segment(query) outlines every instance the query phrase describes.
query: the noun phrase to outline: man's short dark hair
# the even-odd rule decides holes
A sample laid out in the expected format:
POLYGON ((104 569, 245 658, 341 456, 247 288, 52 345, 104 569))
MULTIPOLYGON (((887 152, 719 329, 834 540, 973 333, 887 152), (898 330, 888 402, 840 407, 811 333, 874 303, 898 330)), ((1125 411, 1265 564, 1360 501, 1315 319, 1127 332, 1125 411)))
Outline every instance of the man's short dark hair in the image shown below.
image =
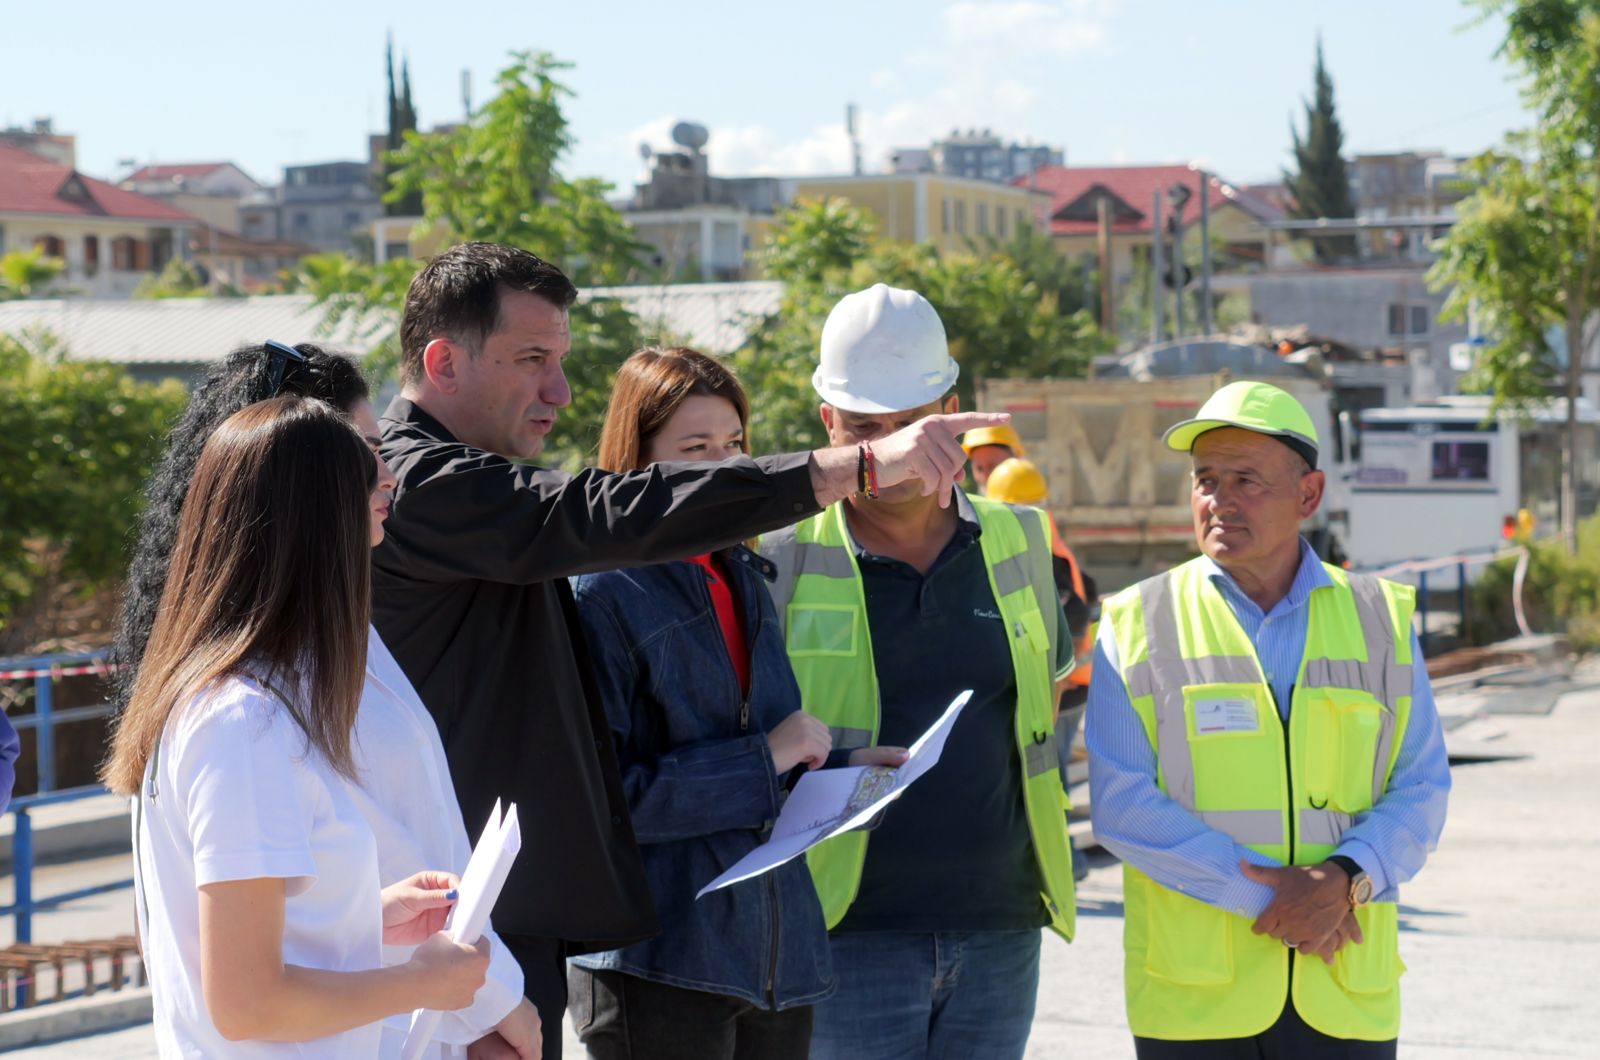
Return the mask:
POLYGON ((484 342, 499 326, 501 296, 508 291, 532 293, 565 310, 577 299, 578 290, 560 268, 520 248, 484 242, 468 242, 452 247, 433 258, 414 278, 407 293, 400 332, 402 381, 409 384, 419 381, 423 374, 423 351, 434 338, 444 337, 462 345, 474 356, 481 352, 484 342))

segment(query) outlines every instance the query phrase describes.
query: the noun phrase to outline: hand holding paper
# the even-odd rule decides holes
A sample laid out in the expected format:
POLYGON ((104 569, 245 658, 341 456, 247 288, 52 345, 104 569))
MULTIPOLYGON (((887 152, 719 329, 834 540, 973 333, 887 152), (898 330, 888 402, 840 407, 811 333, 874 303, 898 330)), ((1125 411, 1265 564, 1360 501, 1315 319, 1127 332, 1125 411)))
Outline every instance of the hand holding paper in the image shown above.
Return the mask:
MULTIPOLYGON (((477 942, 488 927, 490 913, 502 889, 511 865, 520 849, 520 832, 515 804, 510 804, 502 818, 500 804, 497 800, 458 886, 459 898, 444 929, 456 943, 472 944, 477 942)), ((402 1060, 417 1060, 432 1040, 441 1016, 440 1011, 420 1009, 415 1012, 401 1054, 402 1060)))
POLYGON ((755 849, 699 891, 696 897, 774 869, 826 839, 861 826, 937 763, 950 730, 972 694, 969 689, 955 698, 940 717, 909 749, 907 761, 897 769, 880 766, 869 766, 819 770, 805 774, 790 793, 766 843, 755 849))

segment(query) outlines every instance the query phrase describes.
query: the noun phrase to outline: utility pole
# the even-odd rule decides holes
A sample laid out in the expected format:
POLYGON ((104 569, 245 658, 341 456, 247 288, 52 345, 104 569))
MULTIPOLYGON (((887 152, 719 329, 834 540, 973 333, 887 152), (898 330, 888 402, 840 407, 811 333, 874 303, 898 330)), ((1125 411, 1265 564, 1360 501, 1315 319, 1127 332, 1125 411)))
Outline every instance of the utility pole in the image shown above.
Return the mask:
POLYGON ((1200 237, 1202 245, 1201 268, 1201 310, 1204 335, 1208 337, 1214 333, 1213 306, 1211 292, 1211 258, 1212 250, 1209 235, 1209 175, 1202 170, 1198 173, 1201 183, 1201 189, 1199 209, 1200 213, 1200 237))
POLYGON ((857 132, 857 106, 853 103, 848 103, 846 113, 846 131, 851 144, 852 158, 852 173, 859 177, 862 173, 861 144, 857 132))
POLYGON ((1172 213, 1173 239, 1172 262, 1170 268, 1175 299, 1175 339, 1182 340, 1185 333, 1184 310, 1184 289, 1185 257, 1183 247, 1183 226, 1182 217, 1184 202, 1175 193, 1172 213))
POLYGON ((1109 196, 1101 195, 1097 202, 1098 240, 1098 265, 1100 284, 1100 326, 1103 333, 1115 340, 1117 324, 1114 312, 1114 279, 1112 269, 1111 242, 1111 209, 1109 196))
POLYGON ((1162 318, 1163 300, 1163 246, 1164 236, 1162 218, 1162 200, 1164 196, 1164 189, 1158 185, 1153 196, 1151 258, 1152 317, 1151 324, 1151 342, 1156 345, 1165 339, 1162 318))

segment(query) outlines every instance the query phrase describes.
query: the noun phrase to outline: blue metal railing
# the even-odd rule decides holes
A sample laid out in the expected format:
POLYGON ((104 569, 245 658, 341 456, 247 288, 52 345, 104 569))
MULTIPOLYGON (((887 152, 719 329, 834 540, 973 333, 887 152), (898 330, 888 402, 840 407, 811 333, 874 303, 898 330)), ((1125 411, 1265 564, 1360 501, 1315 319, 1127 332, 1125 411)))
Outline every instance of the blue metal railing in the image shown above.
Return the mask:
POLYGON ((12 916, 15 921, 15 939, 19 942, 32 942, 32 914, 91 896, 133 886, 132 877, 48 896, 34 896, 33 883, 35 852, 30 812, 40 807, 61 804, 108 794, 107 789, 97 784, 57 790, 55 766, 56 726, 107 717, 112 709, 108 702, 58 711, 54 709, 55 681, 65 677, 106 671, 105 652, 37 656, 0 660, 0 674, 11 674, 3 680, 32 680, 34 687, 34 713, 9 718, 18 731, 34 729, 37 779, 37 792, 12 799, 8 810, 14 817, 12 861, 15 886, 13 903, 0 908, 0 916, 12 916))
POLYGON ((1481 551, 1399 563, 1369 572, 1382 577, 1396 580, 1413 575, 1417 578, 1417 616, 1419 624, 1418 639, 1425 653, 1429 645, 1429 572, 1455 569, 1459 628, 1464 635, 1468 616, 1468 572, 1470 568, 1513 556, 1520 557, 1513 585, 1513 607, 1520 630, 1526 636, 1529 632, 1522 605, 1522 583, 1528 559, 1528 549, 1519 545, 1503 549, 1481 551))

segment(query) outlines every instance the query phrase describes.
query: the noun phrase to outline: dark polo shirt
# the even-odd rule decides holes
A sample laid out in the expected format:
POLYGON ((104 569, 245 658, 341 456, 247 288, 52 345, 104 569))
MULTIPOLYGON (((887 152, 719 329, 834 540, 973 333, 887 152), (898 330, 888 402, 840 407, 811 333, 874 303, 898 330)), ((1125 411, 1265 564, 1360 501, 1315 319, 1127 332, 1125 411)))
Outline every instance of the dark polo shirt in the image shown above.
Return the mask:
MULTIPOLYGON (((1017 694, 1008 637, 990 586, 979 540, 981 531, 971 504, 958 492, 958 530, 925 576, 908 564, 855 548, 863 580, 881 707, 880 745, 906 746, 923 733, 963 689, 974 693, 950 735, 937 766, 891 805, 870 837, 858 895, 836 932, 1006 931, 1043 927, 1048 921, 1022 794, 1023 782, 1015 734, 1017 694)), ((1072 644, 1059 605, 1054 616, 1059 632, 1057 675, 1072 668, 1072 644)))
POLYGON ((383 454, 398 479, 395 502, 373 564, 374 623, 439 727, 469 835, 477 838, 496 799, 517 803, 524 843, 493 915, 496 929, 505 934, 568 940, 572 952, 620 947, 659 931, 631 825, 610 737, 566 576, 701 554, 794 522, 817 511, 806 454, 706 463, 668 463, 625 475, 588 471, 575 475, 520 465, 455 440, 439 422, 408 400, 395 399, 382 419, 383 454))

